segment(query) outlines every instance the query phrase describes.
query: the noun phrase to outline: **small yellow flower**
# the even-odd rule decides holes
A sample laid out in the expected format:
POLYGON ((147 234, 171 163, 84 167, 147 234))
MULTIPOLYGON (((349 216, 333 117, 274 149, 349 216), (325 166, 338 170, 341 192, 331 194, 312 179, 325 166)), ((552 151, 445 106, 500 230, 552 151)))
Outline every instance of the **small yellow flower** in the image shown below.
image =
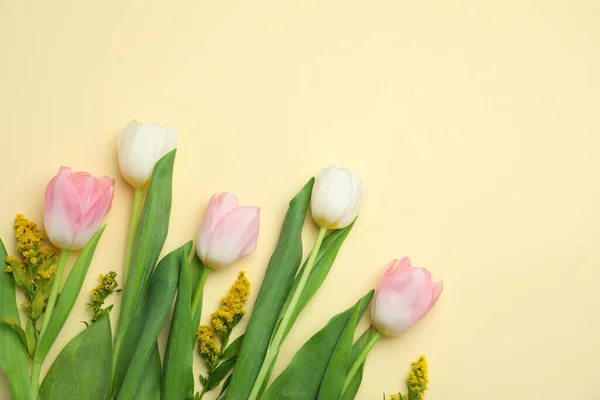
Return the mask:
POLYGON ((100 283, 92 291, 91 295, 92 303, 89 304, 94 313, 93 321, 96 321, 97 318, 107 297, 111 295, 115 291, 118 286, 118 282, 115 279, 117 275, 114 271, 110 271, 107 275, 100 274, 100 283))
POLYGON ((49 280, 53 277, 54 277, 56 271, 53 269, 48 268, 50 269, 39 270, 37 273, 37 275, 40 279, 49 280))
POLYGON ((428 388, 429 381, 428 376, 428 365, 425 356, 422 355, 418 360, 412 363, 412 370, 407 376, 406 380, 409 390, 416 395, 418 400, 424 400, 424 393, 428 388))
POLYGON ((244 315, 245 311, 243 308, 248 299, 248 295, 250 294, 250 283, 244 272, 246 271, 240 271, 237 279, 230 289, 226 297, 222 298, 219 310, 211 314, 211 323, 214 330, 222 335, 229 335, 233 323, 244 315))
POLYGON ((207 325, 201 325, 197 333, 197 340, 199 352, 207 364, 211 369, 218 360, 221 353, 219 346, 214 336, 214 331, 212 327, 207 325))

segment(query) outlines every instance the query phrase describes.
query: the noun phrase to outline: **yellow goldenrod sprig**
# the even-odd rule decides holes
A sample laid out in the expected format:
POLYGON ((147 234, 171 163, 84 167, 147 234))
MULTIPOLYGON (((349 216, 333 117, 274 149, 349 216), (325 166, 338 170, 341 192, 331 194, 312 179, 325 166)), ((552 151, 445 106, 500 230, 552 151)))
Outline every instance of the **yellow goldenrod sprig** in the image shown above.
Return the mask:
POLYGON ((92 321, 93 322, 97 321, 100 317, 104 315, 106 309, 102 309, 102 307, 107 298, 115 291, 119 292, 118 283, 115 279, 117 275, 115 271, 110 271, 107 275, 101 274, 100 277, 100 282, 98 286, 92 290, 91 299, 93 300, 87 305, 89 305, 94 314, 92 321))
POLYGON ((27 315, 32 321, 36 321, 40 316, 46 304, 55 274, 55 269, 51 267, 55 260, 57 254, 56 250, 46 247, 46 235, 39 229, 35 223, 25 218, 21 213, 15 217, 14 227, 17 243, 16 250, 20 257, 7 256, 5 260, 7 265, 3 272, 12 274, 16 284, 25 291, 25 300, 23 306, 27 315))
POLYGON ((422 400, 424 399, 424 393, 428 388, 429 381, 428 376, 428 365, 425 356, 421 355, 419 359, 412 363, 412 369, 407 376, 406 381, 408 387, 409 395, 410 397, 413 393, 415 399, 422 400))
POLYGON ((220 336, 223 341, 226 341, 232 329, 245 313, 244 306, 250 293, 250 283, 244 271, 240 271, 237 279, 230 289, 227 295, 221 300, 221 304, 219 309, 211 315, 211 324, 214 329, 220 336))
POLYGON ((425 391, 428 389, 429 382, 428 373, 428 365, 425 356, 421 355, 419 359, 411 363, 411 371, 407 374, 406 381, 408 389, 408 395, 403 395, 400 393, 390 395, 390 400, 423 400, 425 391))
POLYGON ((214 330, 211 326, 207 325, 201 325, 197 333, 197 341, 200 355, 201 355, 210 370, 213 370, 216 363, 218 361, 221 354, 221 350, 217 341, 214 337, 214 330))
POLYGON ((244 306, 248 299, 250 292, 250 283, 244 271, 240 271, 236 280, 229 290, 228 294, 221 299, 221 303, 219 309, 215 312, 211 314, 211 325, 201 325, 197 333, 197 338, 198 350, 201 356, 208 368, 208 376, 200 375, 200 379, 203 385, 203 389, 201 393, 196 393, 194 399, 201 399, 206 392, 211 390, 218 385, 221 379, 226 378, 223 376, 212 375, 218 367, 227 362, 229 358, 233 357, 238 352, 230 352, 235 347, 233 342, 229 349, 227 346, 230 335, 234 327, 241 319, 245 313, 244 306), (216 335, 220 340, 220 346, 217 340, 216 335))

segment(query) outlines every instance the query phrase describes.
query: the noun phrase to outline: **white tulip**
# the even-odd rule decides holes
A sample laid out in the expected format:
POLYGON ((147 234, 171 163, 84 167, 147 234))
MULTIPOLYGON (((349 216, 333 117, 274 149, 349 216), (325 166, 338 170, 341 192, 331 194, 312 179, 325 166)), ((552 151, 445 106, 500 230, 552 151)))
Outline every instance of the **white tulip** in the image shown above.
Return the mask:
POLYGON ((312 191, 311 204, 312 216, 315 221, 321 228, 330 229, 340 229, 346 227, 356 218, 365 199, 367 192, 367 188, 358 177, 346 168, 338 168, 333 165, 321 170, 317 176, 312 191))
POLYGON ((123 131, 120 137, 118 147, 118 158, 120 170, 125 179, 135 188, 141 188, 149 182, 153 171, 154 166, 158 160, 177 147, 177 138, 176 133, 166 127, 162 127, 154 123, 140 123, 133 119, 123 131))

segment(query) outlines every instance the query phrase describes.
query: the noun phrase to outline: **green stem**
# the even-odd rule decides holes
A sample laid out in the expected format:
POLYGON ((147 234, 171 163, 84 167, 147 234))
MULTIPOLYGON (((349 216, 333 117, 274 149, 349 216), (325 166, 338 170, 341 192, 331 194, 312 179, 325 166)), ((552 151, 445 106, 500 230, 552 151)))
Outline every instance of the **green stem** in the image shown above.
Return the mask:
POLYGON ((126 251, 124 269, 123 276, 122 280, 125 284, 128 276, 131 265, 132 258, 137 229, 143 206, 144 192, 142 188, 136 188, 135 191, 132 211, 129 228, 126 251))
MULTIPOLYGON (((192 318, 196 315, 197 310, 202 307, 202 303, 203 289, 208 276, 211 269, 205 265, 203 265, 199 281, 197 286, 195 292, 192 303, 192 318)), ((199 327, 194 327, 195 330, 199 327)))
POLYGON ((344 384, 342 395, 344 394, 360 367, 365 361, 369 352, 370 352, 379 339, 383 336, 378 330, 376 330, 363 350, 358 357, 354 362, 347 374, 344 384))
MULTIPOLYGON (((38 346, 46 331, 54 309, 58 295, 59 288, 61 284, 62 277, 68 256, 70 250, 66 249, 61 249, 58 263, 53 283, 47 304, 42 326, 39 337, 38 346)), ((36 356, 37 352, 34 356, 34 361, 32 365, 31 380, 31 400, 37 400, 39 392, 39 383, 41 367, 43 360, 36 356)))
POLYGON ((266 380, 277 355, 284 338, 285 334, 288 330, 290 322, 315 263, 320 248, 327 231, 327 228, 321 228, 316 239, 305 267, 303 271, 295 291, 293 292, 291 300, 267 350, 265 358, 251 392, 248 400, 256 400, 260 394, 266 380))
MULTIPOLYGON (((142 188, 135 188, 134 197, 130 222, 126 247, 126 251, 124 265, 123 276, 122 280, 125 286, 130 271, 138 225, 143 207, 144 191, 142 188)), ((119 324, 114 341, 111 374, 109 385, 109 395, 112 395, 112 389, 115 371, 118 358, 124 334, 125 334, 125 329, 119 324)), ((130 321, 125 321, 123 322, 127 323, 130 321)))
POLYGON ((203 397, 206 392, 207 392, 206 387, 203 387, 203 388, 200 394, 199 399, 200 400, 202 400, 203 397))

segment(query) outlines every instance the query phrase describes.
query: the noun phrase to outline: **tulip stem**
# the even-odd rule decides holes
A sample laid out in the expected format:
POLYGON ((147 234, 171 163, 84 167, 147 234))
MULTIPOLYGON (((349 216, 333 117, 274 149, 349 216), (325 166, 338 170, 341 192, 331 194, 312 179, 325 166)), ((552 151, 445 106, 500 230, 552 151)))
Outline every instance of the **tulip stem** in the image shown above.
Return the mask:
POLYGON ((372 349, 377 342, 383 335, 376 329, 369 341, 364 348, 358 357, 354 362, 346 376, 343 389, 342 394, 343 395, 352 381, 354 377, 366 359, 368 354, 372 349))
POLYGON ((135 191, 132 211, 129 228, 126 251, 124 268, 123 277, 123 282, 126 283, 126 282, 131 265, 134 244, 137 232, 137 229, 142 210, 144 194, 143 188, 136 188, 135 191))
POLYGON ((266 353, 265 358, 251 392, 248 400, 256 400, 259 396, 263 388, 265 380, 268 380, 268 375, 272 369, 271 367, 275 360, 285 336, 289 329, 289 324, 305 287, 311 272, 316 262, 318 253, 326 234, 327 228, 320 228, 319 232, 308 259, 306 265, 298 282, 298 285, 292 295, 289 305, 285 311, 280 323, 275 331, 266 353))
MULTIPOLYGON (((202 307, 203 289, 208 276, 211 269, 205 265, 202 265, 202 269, 198 285, 196 288, 192 303, 192 319, 196 314, 197 310, 202 307)), ((193 327, 194 330, 199 327, 193 327)))
MULTIPOLYGON (((37 344, 39 345, 47 329, 55 306, 58 295, 58 291, 60 286, 69 251, 68 249, 61 249, 58 263, 50 294, 48 300, 42 326, 37 344)), ((39 381, 42 363, 43 361, 35 353, 31 374, 31 400, 37 400, 39 392, 39 381)))

